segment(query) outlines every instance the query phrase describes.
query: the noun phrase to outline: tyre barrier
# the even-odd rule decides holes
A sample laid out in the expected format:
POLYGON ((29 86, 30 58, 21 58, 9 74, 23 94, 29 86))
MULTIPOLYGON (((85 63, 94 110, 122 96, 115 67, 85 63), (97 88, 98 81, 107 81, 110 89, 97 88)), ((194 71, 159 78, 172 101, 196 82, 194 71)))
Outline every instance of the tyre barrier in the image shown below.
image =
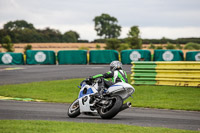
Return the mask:
POLYGON ((184 61, 184 59, 183 52, 180 50, 154 50, 154 56, 153 61, 184 61))
MULTIPOLYGON (((121 51, 120 55, 122 55, 119 57, 119 53, 115 50, 91 50, 89 51, 89 55, 87 55, 88 51, 84 50, 64 50, 58 51, 57 57, 58 63, 59 65, 64 64, 86 64, 89 62, 89 64, 108 64, 115 60, 119 60, 121 56, 121 59, 122 64, 131 64, 132 61, 151 61, 151 54, 149 50, 144 50, 132 49, 130 50, 125 50, 121 51), (89 61, 87 60, 88 57, 89 61)), ((32 65, 39 64, 50 64, 55 65, 56 63, 56 55, 54 51, 42 50, 27 50, 26 53, 26 64, 32 65)), ((153 60, 156 61, 183 61, 184 59, 183 52, 180 50, 156 50, 154 51, 153 60)), ((22 53, 16 53, 8 52, 6 53, 0 53, 0 65, 23 65, 25 61, 22 53)), ((190 51, 186 53, 186 61, 200 61, 200 51, 190 51)))
POLYGON ((26 53, 26 64, 30 65, 41 64, 47 64, 52 65, 56 64, 56 58, 55 53, 54 51, 42 50, 27 50, 26 53))
POLYGON ((131 50, 125 50, 121 51, 121 60, 122 64, 131 64, 132 61, 142 61, 140 60, 145 61, 151 61, 151 52, 148 50, 133 49, 131 50))
POLYGON ((22 53, 16 53, 9 52, 5 53, 0 53, 0 65, 23 65, 24 63, 24 58, 22 53))
POLYGON ((132 71, 131 78, 131 84, 134 85, 162 85, 181 86, 193 86, 200 87, 200 62, 192 62, 174 61, 172 62, 132 62, 131 73, 132 71))
POLYGON ((59 51, 57 56, 58 58, 58 63, 59 65, 64 64, 87 64, 87 51, 85 50, 62 50, 64 51, 59 51))
POLYGON ((200 51, 190 51, 186 53, 186 61, 200 61, 200 51))
POLYGON ((119 60, 119 55, 117 51, 115 50, 91 50, 89 53, 89 58, 90 56, 89 63, 92 64, 108 64, 112 62, 112 61, 119 60))

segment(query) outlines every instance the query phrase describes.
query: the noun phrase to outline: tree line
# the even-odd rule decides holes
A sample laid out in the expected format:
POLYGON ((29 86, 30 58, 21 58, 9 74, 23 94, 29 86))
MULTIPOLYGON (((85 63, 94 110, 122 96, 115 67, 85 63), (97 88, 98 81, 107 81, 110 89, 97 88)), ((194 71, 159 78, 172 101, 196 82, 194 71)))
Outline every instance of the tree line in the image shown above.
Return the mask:
MULTIPOLYGON (((118 19, 114 17, 104 13, 99 16, 97 16, 93 19, 94 25, 94 30, 95 28, 97 35, 102 39, 96 39, 91 42, 100 43, 105 43, 107 44, 106 49, 122 49, 129 48, 140 49, 142 46, 142 44, 165 44, 169 43, 176 44, 185 44, 191 42, 200 44, 200 38, 185 38, 171 39, 163 37, 164 38, 158 39, 142 39, 140 36, 140 32, 139 27, 135 25, 131 27, 128 33, 126 38, 123 38, 119 39, 119 38, 121 31, 121 27, 118 23, 118 19)), ((36 29, 33 24, 26 22, 28 21, 22 20, 17 20, 15 21, 10 21, 5 24, 4 25, 2 29, 0 29, 0 43, 3 44, 5 43, 5 40, 11 40, 8 42, 17 43, 41 43, 60 42, 58 43, 65 42, 69 43, 84 42, 90 42, 87 40, 80 40, 80 35, 75 31, 70 30, 62 34, 59 30, 50 28, 48 27, 44 29, 36 29)))
POLYGON ((80 37, 80 35, 76 32, 71 30, 66 32, 63 35, 59 30, 53 29, 52 29, 48 27, 44 29, 36 29, 33 24, 29 23, 24 20, 18 20, 14 21, 10 21, 5 24, 4 23, 3 29, 0 29, 0 40, 2 44, 3 38, 4 37, 8 35, 11 39, 13 43, 30 43, 45 42, 43 43, 50 42, 78 42, 80 37))

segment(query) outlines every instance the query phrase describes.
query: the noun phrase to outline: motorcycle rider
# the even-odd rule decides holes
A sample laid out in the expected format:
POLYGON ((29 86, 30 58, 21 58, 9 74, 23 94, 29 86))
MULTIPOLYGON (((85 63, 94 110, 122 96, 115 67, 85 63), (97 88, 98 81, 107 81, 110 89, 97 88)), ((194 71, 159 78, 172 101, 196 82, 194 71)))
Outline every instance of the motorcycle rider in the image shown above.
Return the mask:
MULTIPOLYGON (((112 61, 110 64, 110 71, 109 71, 104 74, 100 74, 90 77, 90 79, 95 79, 101 77, 105 78, 103 82, 104 82, 104 87, 108 88, 114 84, 119 82, 123 82, 128 83, 127 75, 125 71, 122 68, 122 63, 119 61, 112 61), (112 78, 112 81, 109 81, 105 79, 108 78, 112 78)), ((102 89, 101 87, 98 91, 100 92, 102 89)))

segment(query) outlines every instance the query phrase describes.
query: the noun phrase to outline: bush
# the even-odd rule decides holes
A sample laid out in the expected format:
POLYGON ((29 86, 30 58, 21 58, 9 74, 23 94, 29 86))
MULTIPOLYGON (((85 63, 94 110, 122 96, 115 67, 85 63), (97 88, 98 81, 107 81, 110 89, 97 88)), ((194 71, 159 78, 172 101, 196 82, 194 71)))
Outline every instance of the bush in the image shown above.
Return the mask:
POLYGON ((200 44, 196 43, 189 42, 191 43, 187 43, 184 48, 184 49, 193 50, 200 50, 200 44))
POLYGON ((118 49, 119 52, 123 51, 121 50, 125 50, 129 49, 129 44, 125 43, 121 43, 119 48, 118 49))
POLYGON ((31 50, 32 49, 32 45, 29 45, 29 44, 25 46, 24 48, 24 52, 25 54, 27 50, 31 50))
POLYGON ((173 45, 175 44, 167 43, 166 49, 174 49, 177 48, 173 45))
POLYGON ((150 44, 149 49, 155 49, 156 48, 154 44, 150 44))
POLYGON ((96 49, 100 50, 99 49, 102 47, 98 44, 96 44, 96 49))
POLYGON ((83 47, 79 47, 79 50, 89 50, 89 48, 87 47, 81 46, 83 47))
POLYGON ((10 36, 6 35, 8 36, 3 37, 2 42, 2 44, 1 44, 4 49, 6 49, 7 52, 14 52, 14 47, 13 49, 14 45, 12 43, 10 36))
POLYGON ((176 44, 176 48, 179 49, 183 49, 183 48, 180 44, 176 44))
POLYGON ((157 46, 156 49, 163 49, 163 46, 157 46))
POLYGON ((109 39, 106 41, 106 45, 105 49, 109 49, 118 50, 118 49, 120 46, 120 41, 118 39, 112 38, 113 39, 109 39))

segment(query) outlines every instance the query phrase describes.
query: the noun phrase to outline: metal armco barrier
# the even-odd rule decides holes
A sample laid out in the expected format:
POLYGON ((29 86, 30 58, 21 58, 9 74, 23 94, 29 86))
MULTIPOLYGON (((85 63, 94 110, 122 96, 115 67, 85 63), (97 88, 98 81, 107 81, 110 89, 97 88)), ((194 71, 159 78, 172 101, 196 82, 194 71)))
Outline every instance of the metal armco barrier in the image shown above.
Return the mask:
POLYGON ((131 84, 136 85, 163 85, 182 86, 195 86, 200 87, 200 62, 187 62, 179 61, 176 61, 172 62, 132 62, 132 66, 133 64, 131 71, 132 71, 131 78, 131 84))

